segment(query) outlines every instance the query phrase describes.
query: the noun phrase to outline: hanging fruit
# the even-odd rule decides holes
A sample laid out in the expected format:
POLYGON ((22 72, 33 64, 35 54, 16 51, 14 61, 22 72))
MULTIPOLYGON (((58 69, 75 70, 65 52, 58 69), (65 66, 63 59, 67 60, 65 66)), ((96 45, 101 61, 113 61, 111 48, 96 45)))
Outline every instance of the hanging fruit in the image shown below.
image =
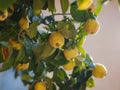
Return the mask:
POLYGON ((98 15, 106 0, 97 0, 95 4, 93 0, 74 0, 74 2, 70 2, 70 0, 60 0, 60 8, 61 12, 57 10, 58 6, 56 4, 56 0, 10 0, 4 1, 0 1, 0 62, 1 66, 0 68, 0 72, 5 71, 12 68, 15 74, 15 77, 20 76, 24 84, 29 86, 27 90, 86 90, 86 88, 93 88, 95 85, 93 77, 99 78, 103 78, 107 75, 107 71, 106 67, 102 64, 96 63, 93 61, 92 56, 87 53, 83 47, 86 37, 90 34, 95 35, 100 29, 100 23, 97 18, 98 15), (60 19, 59 16, 63 16, 60 19), (32 71, 32 75, 30 74, 32 71))

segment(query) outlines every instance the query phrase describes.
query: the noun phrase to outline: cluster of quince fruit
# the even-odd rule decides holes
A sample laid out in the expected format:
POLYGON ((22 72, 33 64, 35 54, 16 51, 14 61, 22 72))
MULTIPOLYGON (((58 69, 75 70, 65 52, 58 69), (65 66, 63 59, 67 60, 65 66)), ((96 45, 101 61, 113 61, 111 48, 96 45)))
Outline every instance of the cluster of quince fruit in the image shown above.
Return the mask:
MULTIPOLYGON (((38 48, 34 49, 31 50, 36 53, 41 55, 35 55, 36 58, 42 58, 43 60, 43 57, 46 58, 50 56, 52 51, 51 49, 59 49, 61 51, 68 62, 67 64, 61 66, 66 70, 73 70, 74 67, 78 64, 76 59, 81 57, 78 56, 83 56, 79 54, 81 53, 78 46, 82 47, 78 44, 82 42, 77 41, 74 46, 75 47, 67 48, 63 48, 65 45, 66 40, 71 40, 77 38, 77 34, 78 32, 75 28, 74 24, 70 21, 71 22, 65 21, 58 21, 57 24, 57 29, 53 31, 50 31, 49 36, 47 39, 47 43, 45 42, 42 44, 41 42, 40 48, 42 45, 44 48, 44 51, 41 47, 41 52, 38 48)), ((87 34, 96 34, 100 29, 100 25, 98 20, 96 19, 92 19, 90 18, 85 21, 83 26, 84 30, 87 34)), ((96 77, 97 78, 104 78, 106 76, 107 72, 107 71, 106 67, 102 64, 98 63, 94 63, 96 67, 92 68, 92 76, 96 77)), ((94 10, 94 7, 93 0, 77 0, 77 4, 78 10, 87 10, 91 12, 95 11, 94 10)), ((14 12, 14 5, 12 5, 6 9, 0 10, 0 22, 4 21, 5 20, 9 17, 11 17, 14 12)), ((29 27, 29 22, 28 17, 21 17, 19 21, 17 22, 19 25, 21 30, 27 30, 29 27)), ((10 38, 8 41, 9 45, 14 49, 17 51, 18 51, 22 48, 21 43, 10 38)), ((46 90, 47 84, 43 81, 37 81, 34 83, 34 90, 46 90)), ((18 63, 15 68, 18 70, 23 71, 28 69, 30 65, 30 63, 28 62, 26 63, 18 63)), ((3 59, 6 60, 8 58, 9 54, 9 48, 2 47, 1 50, 3 59)), ((33 88, 33 86, 30 85, 29 90, 32 90, 33 88)), ((38 46, 39 48, 39 45, 38 46)))

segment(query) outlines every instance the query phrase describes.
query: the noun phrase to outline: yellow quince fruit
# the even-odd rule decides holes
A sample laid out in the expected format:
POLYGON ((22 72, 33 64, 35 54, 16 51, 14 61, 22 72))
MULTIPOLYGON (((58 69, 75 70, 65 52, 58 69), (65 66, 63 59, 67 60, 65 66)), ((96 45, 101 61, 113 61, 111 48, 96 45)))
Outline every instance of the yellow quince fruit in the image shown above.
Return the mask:
POLYGON ((20 27, 24 30, 28 29, 29 25, 29 21, 26 17, 22 17, 19 21, 19 23, 20 27))
POLYGON ((106 67, 102 64, 98 63, 94 64, 97 66, 93 69, 92 74, 94 77, 99 78, 103 78, 107 75, 107 71, 106 67))
POLYGON ((54 48, 61 48, 64 44, 64 36, 59 32, 55 32, 51 33, 51 35, 49 36, 49 40, 48 40, 50 45, 54 48))
POLYGON ((65 49, 63 52, 66 59, 70 61, 71 60, 75 58, 78 54, 78 48, 76 46, 75 48, 71 49, 73 48, 69 49, 65 49))
POLYGON ((72 59, 71 61, 63 66, 64 69, 67 70, 72 70, 74 68, 75 64, 75 63, 72 59))
POLYGON ((78 10, 84 10, 88 9, 91 4, 92 4, 93 0, 77 0, 78 10))
POLYGON ((34 90, 46 90, 46 84, 43 82, 37 82, 34 86, 34 90))
POLYGON ((100 28, 100 25, 98 21, 93 19, 88 19, 85 24, 84 27, 87 33, 90 34, 94 34, 98 32, 100 28))
POLYGON ((0 14, 1 12, 0 17, 0 21, 4 21, 8 16, 8 12, 7 9, 3 9, 5 10, 0 10, 0 14))

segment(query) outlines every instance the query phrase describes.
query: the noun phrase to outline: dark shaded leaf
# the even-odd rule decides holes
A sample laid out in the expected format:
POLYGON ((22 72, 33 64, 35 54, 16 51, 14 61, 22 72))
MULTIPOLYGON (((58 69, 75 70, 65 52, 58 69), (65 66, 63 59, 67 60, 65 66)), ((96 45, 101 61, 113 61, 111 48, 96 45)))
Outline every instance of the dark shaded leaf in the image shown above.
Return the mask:
POLYGON ((57 68, 58 66, 67 64, 69 62, 64 56, 63 52, 59 50, 55 50, 57 51, 51 56, 46 59, 47 64, 52 68, 49 68, 49 70, 54 70, 56 66, 57 68))
POLYGON ((48 0, 48 6, 49 12, 50 10, 53 14, 56 10, 55 7, 55 0, 48 0))
POLYGON ((37 65, 36 63, 36 67, 34 71, 35 75, 41 77, 41 78, 45 76, 46 72, 46 64, 42 61, 40 61, 37 65))
POLYGON ((79 74, 80 69, 79 66, 75 66, 73 70, 72 75, 73 78, 78 76, 79 74))
POLYGON ((71 7, 70 12, 74 20, 80 22, 84 22, 88 19, 90 18, 89 12, 86 10, 79 10, 77 9, 77 5, 76 4, 72 4, 71 7))
POLYGON ((85 83, 92 75, 92 70, 87 70, 85 72, 84 79, 85 83))
POLYGON ((82 83, 79 89, 80 90, 86 90, 86 83, 82 83))
POLYGON ((52 79, 51 79, 48 77, 46 77, 45 81, 47 88, 47 90, 53 90, 53 86, 52 79))
MULTIPOLYGON (((17 26, 9 26, 5 25, 5 22, 4 24, 3 22, 4 25, 2 25, 0 22, 0 25, 4 26, 4 27, 1 28, 0 26, 1 31, 2 35, 0 37, 0 41, 2 45, 2 42, 7 41, 11 38, 16 38, 17 34, 16 36, 17 32, 16 34, 17 30, 17 26), (9 32, 9 33, 8 34, 8 32, 9 32)), ((8 22, 6 23, 11 23, 12 22, 8 22)))
POLYGON ((63 52, 61 51, 59 51, 56 57, 55 56, 53 63, 54 61, 54 64, 59 66, 60 65, 64 65, 69 62, 64 56, 63 52))
POLYGON ((23 63, 23 62, 26 57, 25 53, 25 49, 23 45, 18 53, 17 57, 15 59, 15 65, 14 63, 15 67, 18 63, 23 63))
POLYGON ((52 90, 57 90, 56 86, 53 82, 52 86, 52 90))
POLYGON ((30 71, 34 70, 36 66, 34 58, 33 57, 32 60, 30 60, 29 64, 30 62, 29 66, 28 71, 30 71))
POLYGON ((44 6, 46 2, 46 0, 33 0, 33 7, 34 13, 35 15, 40 14, 40 13, 44 6))
POLYGON ((0 9, 4 9, 9 7, 10 5, 16 2, 16 0, 0 0, 0 9))
POLYGON ((53 76, 53 80, 56 82, 61 82, 68 79, 66 72, 62 69, 60 68, 61 69, 56 69, 54 72, 53 76))
POLYGON ((67 11, 69 7, 69 0, 60 0, 61 4, 61 6, 63 14, 65 14, 66 10, 67 11))
POLYGON ((47 60, 45 59, 52 55, 55 51, 56 49, 50 46, 48 42, 49 41, 45 41, 45 42, 40 43, 37 47, 33 49, 34 54, 36 59, 36 63, 37 62, 41 60, 47 60))

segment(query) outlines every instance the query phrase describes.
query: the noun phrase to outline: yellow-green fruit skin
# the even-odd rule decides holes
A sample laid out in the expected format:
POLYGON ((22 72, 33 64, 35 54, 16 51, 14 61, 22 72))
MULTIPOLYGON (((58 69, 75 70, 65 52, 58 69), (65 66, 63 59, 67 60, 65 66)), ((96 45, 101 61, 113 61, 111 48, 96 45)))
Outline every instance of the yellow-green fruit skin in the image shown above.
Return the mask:
POLYGON ((26 63, 22 64, 18 64, 16 68, 19 70, 24 70, 28 69, 29 65, 29 63, 26 63))
POLYGON ((87 33, 90 34, 94 34, 98 32, 100 28, 100 25, 98 21, 93 19, 88 19, 86 22, 84 27, 87 33))
POLYGON ((44 82, 37 82, 34 86, 34 90, 46 90, 46 86, 44 82))
POLYGON ((8 12, 7 9, 3 9, 5 10, 0 10, 0 12, 4 13, 1 15, 0 16, 0 21, 4 21, 8 16, 8 12))
POLYGON ((77 0, 78 10, 84 10, 88 9, 91 4, 93 3, 93 0, 77 0))
POLYGON ((74 61, 70 61, 70 62, 64 65, 63 68, 66 70, 72 70, 75 65, 75 62, 74 61))
POLYGON ((24 30, 28 29, 29 25, 29 22, 26 17, 22 17, 19 22, 20 27, 24 30))
POLYGON ((98 63, 94 64, 97 66, 93 69, 92 74, 95 78, 103 78, 107 75, 107 71, 106 67, 102 64, 98 63))
POLYGON ((51 35, 49 36, 49 40, 48 40, 50 45, 54 48, 61 48, 64 44, 64 36, 59 32, 55 32, 51 33, 51 35))
POLYGON ((73 49, 68 49, 70 50, 65 49, 63 52, 66 59, 70 61, 71 60, 75 58, 78 54, 78 48, 76 47, 73 49))

